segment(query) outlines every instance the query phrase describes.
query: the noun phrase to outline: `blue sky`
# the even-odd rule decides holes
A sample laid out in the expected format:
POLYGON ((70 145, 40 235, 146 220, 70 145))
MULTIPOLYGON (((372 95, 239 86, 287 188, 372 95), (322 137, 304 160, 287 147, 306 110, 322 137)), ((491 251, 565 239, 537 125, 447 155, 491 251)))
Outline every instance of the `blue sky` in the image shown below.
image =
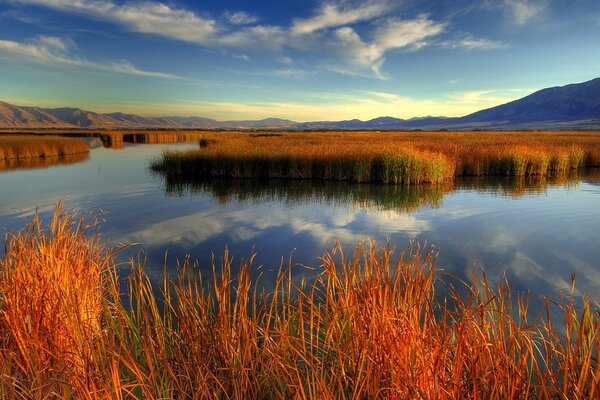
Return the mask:
POLYGON ((220 1, 48 0, 0 0, 0 99, 21 105, 56 106, 76 106, 99 112, 123 111, 146 115, 194 115, 220 119, 253 119, 277 117, 302 121, 317 120, 366 119, 382 116, 407 118, 430 115, 460 116, 521 97, 541 88, 584 81, 600 76, 600 0, 449 0, 433 1, 411 0, 306 0, 220 1))

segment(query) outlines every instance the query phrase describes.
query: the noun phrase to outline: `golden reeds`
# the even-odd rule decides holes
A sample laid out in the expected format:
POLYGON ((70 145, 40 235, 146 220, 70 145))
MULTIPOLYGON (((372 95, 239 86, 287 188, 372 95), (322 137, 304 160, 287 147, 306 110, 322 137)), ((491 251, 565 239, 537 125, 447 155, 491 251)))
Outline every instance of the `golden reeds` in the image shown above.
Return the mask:
POLYGON ((8 235, 7 252, 0 264, 0 398, 78 397, 83 398, 356 398, 436 399, 475 398, 597 398, 599 394, 598 352, 600 345, 598 304, 585 297, 579 308, 571 297, 556 304, 547 300, 544 312, 532 316, 526 299, 513 293, 505 281, 496 286, 482 278, 473 277, 474 284, 454 280, 457 291, 434 268, 435 254, 415 244, 398 256, 391 247, 370 243, 357 246, 353 254, 346 256, 338 244, 323 256, 312 280, 297 278, 290 266, 280 268, 273 290, 265 294, 257 280, 252 255, 241 262, 237 273, 227 250, 220 262, 213 261, 213 275, 205 280, 197 267, 184 260, 174 276, 165 276, 158 296, 139 260, 133 260, 125 294, 117 274, 113 255, 93 237, 85 236, 85 224, 58 209, 49 228, 45 231, 37 217, 24 231, 8 235), (450 294, 440 300, 435 292, 442 284, 450 294), (555 309, 563 313, 560 322, 549 317, 555 309))
POLYGON ((89 148, 84 142, 68 138, 52 136, 18 135, 10 136, 0 135, 0 160, 22 160, 34 158, 59 157, 89 152, 89 148))
POLYGON ((600 166, 600 161, 597 156, 600 148, 600 135, 593 133, 572 133, 456 132, 448 133, 330 132, 281 133, 276 136, 239 133, 214 133, 206 133, 206 145, 198 149, 179 152, 168 150, 150 164, 153 169, 171 175, 183 175, 200 177, 273 178, 345 180, 356 182, 378 182, 398 184, 427 183, 438 183, 456 176, 469 175, 535 176, 560 175, 579 168, 600 166))

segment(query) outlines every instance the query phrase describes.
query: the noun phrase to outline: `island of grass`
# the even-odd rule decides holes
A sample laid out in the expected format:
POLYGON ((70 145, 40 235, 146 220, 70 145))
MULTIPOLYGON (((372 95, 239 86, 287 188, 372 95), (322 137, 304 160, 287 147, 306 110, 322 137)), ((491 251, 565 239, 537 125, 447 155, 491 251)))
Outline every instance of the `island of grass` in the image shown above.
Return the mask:
POLYGON ((55 136, 17 135, 0 135, 0 161, 15 160, 19 161, 39 158, 64 157, 80 154, 89 153, 89 147, 82 141, 70 138, 55 136))
POLYGON ((274 135, 234 132, 207 132, 204 137, 207 145, 188 151, 166 151, 151 163, 151 169, 172 176, 252 178, 279 178, 339 180, 357 182, 377 182, 397 184, 439 183, 462 175, 476 176, 499 175, 507 176, 560 175, 579 168, 600 166, 600 134, 595 132, 287 132, 274 135))

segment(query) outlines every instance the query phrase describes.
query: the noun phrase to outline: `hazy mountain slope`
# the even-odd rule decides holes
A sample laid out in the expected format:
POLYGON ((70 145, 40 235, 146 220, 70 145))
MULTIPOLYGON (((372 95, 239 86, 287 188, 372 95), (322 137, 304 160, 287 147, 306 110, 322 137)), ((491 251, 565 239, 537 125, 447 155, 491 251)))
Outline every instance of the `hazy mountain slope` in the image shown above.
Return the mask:
POLYGON ((560 122, 600 118, 600 78, 585 82, 559 87, 543 89, 521 99, 502 105, 477 112, 460 118, 460 122, 487 122, 516 124, 517 123, 560 122))
POLYGON ((11 127, 34 128, 65 127, 70 127, 70 125, 64 121, 49 114, 38 108, 22 107, 13 105, 0 101, 0 127, 11 127))

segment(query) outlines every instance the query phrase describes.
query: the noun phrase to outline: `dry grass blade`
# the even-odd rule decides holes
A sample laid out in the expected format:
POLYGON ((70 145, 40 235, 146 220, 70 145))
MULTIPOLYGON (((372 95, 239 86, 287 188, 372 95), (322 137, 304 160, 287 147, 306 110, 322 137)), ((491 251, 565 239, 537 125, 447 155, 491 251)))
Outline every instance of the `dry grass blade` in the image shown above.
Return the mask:
POLYGON ((507 281, 494 286, 484 277, 473 277, 473 283, 459 282, 444 300, 435 295, 442 278, 435 270, 435 254, 416 243, 400 255, 392 247, 368 243, 357 246, 351 255, 345 254, 339 244, 323 255, 318 276, 310 282, 295 280, 290 266, 282 264, 272 293, 262 293, 254 276, 253 256, 241 261, 238 273, 228 252, 214 265, 211 279, 204 279, 198 267, 184 259, 173 276, 166 275, 160 288, 153 285, 144 270, 144 260, 131 259, 126 294, 121 292, 122 280, 116 272, 115 255, 90 234, 84 221, 58 207, 52 222, 46 229, 37 216, 23 231, 7 235, 6 253, 0 262, 0 398, 63 398, 413 398, 417 399, 464 398, 596 398, 599 393, 598 359, 600 324, 597 302, 586 298, 578 309, 573 298, 547 304, 548 313, 530 316, 527 298, 514 296, 507 281), (562 310, 562 322, 550 319, 550 307, 562 310))

